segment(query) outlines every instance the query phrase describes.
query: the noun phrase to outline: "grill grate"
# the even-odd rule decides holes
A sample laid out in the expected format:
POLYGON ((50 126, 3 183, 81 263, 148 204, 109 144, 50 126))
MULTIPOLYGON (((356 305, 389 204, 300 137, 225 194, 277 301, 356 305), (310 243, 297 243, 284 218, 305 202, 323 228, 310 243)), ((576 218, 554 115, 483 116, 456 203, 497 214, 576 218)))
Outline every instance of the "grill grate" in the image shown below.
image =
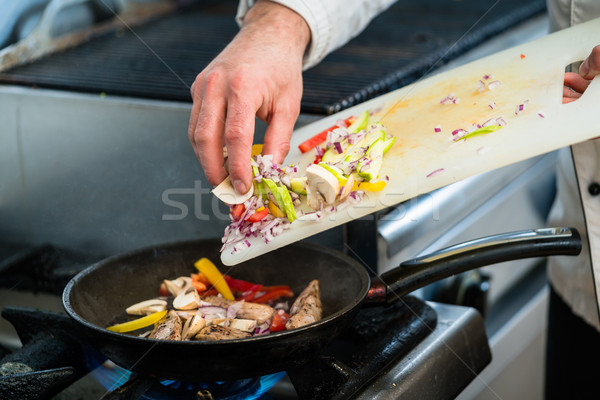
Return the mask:
MULTIPOLYGON (((533 16, 545 11, 545 0, 402 0, 374 20, 364 32, 345 46, 330 55, 319 65, 304 73, 304 93, 301 112, 328 115, 415 81, 433 67, 437 67, 501 32, 533 16)), ((204 1, 165 17, 135 28, 135 33, 122 29, 111 32, 72 49, 45 58, 29 65, 21 66, 0 74, 0 83, 5 83, 65 90, 191 102, 189 87, 197 75, 226 45, 238 30, 233 18, 238 0, 216 2, 204 1)))

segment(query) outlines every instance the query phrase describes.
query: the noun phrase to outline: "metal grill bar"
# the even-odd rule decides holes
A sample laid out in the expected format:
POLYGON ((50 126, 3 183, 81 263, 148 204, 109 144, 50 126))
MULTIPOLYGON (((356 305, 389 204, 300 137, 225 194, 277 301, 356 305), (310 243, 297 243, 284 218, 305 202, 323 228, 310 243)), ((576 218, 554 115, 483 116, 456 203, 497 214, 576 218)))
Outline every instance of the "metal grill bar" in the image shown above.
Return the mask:
MULTIPOLYGON (((374 20, 364 32, 345 46, 330 55, 319 65, 304 73, 304 94, 301 111, 305 113, 328 115, 415 81, 421 77, 433 67, 437 67, 481 43, 487 39, 545 10, 545 0, 485 0, 402 0, 374 20)), ((196 76, 228 43, 238 30, 233 18, 237 0, 216 2, 204 1, 135 29, 135 33, 122 29, 105 34, 77 47, 24 66, 18 67, 0 74, 0 83, 6 83, 76 91, 190 102, 189 88, 196 76)))

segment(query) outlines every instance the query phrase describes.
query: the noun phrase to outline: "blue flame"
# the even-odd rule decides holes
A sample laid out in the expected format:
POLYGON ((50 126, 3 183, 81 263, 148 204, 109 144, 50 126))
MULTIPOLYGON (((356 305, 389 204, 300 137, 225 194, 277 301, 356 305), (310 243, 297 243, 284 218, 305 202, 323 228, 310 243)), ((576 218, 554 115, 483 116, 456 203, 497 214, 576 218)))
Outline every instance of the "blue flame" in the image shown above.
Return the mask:
MULTIPOLYGON (((159 382, 167 389, 171 389, 175 392, 179 391, 183 394, 187 393, 195 395, 199 390, 210 390, 215 399, 224 400, 251 400, 258 399, 271 389, 273 386, 285 376, 285 372, 280 372, 274 374, 266 375, 259 378, 236 381, 226 381, 207 383, 197 383, 169 380, 163 380, 159 382), (224 393, 220 398, 217 393, 224 393)), ((118 388, 129 380, 132 372, 111 363, 104 363, 91 371, 92 374, 102 386, 111 392, 118 388)), ((150 398, 152 388, 142 398, 150 398)))

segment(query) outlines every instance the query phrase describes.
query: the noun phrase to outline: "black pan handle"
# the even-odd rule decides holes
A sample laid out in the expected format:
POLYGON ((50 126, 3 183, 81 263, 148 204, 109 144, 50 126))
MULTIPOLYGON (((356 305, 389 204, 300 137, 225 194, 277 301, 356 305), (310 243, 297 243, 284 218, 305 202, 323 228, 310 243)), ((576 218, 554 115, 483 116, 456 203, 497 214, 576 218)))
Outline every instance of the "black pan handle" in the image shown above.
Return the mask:
POLYGON ((582 245, 580 236, 576 229, 564 227, 520 231, 494 235, 454 245, 438 251, 401 263, 400 266, 381 275, 381 281, 387 286, 386 297, 388 302, 429 284, 462 272, 497 263, 532 257, 541 257, 555 255, 578 255, 581 251, 582 245))

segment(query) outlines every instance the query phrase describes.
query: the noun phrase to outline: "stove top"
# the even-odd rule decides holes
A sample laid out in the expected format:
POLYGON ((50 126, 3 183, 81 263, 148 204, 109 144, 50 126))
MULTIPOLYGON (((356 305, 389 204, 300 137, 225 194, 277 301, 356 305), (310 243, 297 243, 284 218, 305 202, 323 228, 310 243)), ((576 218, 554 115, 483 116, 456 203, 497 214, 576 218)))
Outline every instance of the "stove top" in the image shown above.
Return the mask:
MULTIPOLYGON (((424 340, 435 340, 449 327, 446 320, 441 326, 433 306, 413 296, 406 296, 390 305, 364 308, 359 312, 351 326, 322 352, 300 366, 268 376, 232 382, 195 383, 167 381, 133 374, 114 365, 85 342, 79 332, 79 327, 64 313, 44 310, 44 304, 40 303, 38 308, 20 307, 3 304, 2 317, 13 325, 23 346, 16 349, 0 348, 0 398, 39 399, 61 399, 60 394, 92 376, 96 386, 104 386, 102 399, 146 399, 161 398, 202 399, 206 398, 221 399, 246 398, 268 399, 287 398, 277 395, 277 382, 283 379, 294 386, 293 399, 340 399, 357 398, 369 388, 395 375, 394 371, 424 340)), ((84 266, 73 266, 71 253, 58 250, 49 245, 21 250, 4 260, 18 261, 19 269, 5 261, 0 276, 9 275, 14 285, 11 290, 30 291, 31 287, 44 288, 51 293, 66 276, 61 273, 53 274, 52 265, 63 271, 68 264, 74 274, 84 266), (41 276, 44 285, 36 284, 31 269, 47 272, 41 276), (65 255, 68 262, 61 259, 60 255, 65 255)), ((481 356, 461 382, 464 387, 489 361, 489 351, 482 323, 468 317, 481 326, 477 335, 473 335, 473 343, 484 343, 477 351, 481 356)), ((394 386, 409 381, 407 376, 395 376, 391 392, 396 392, 394 386)), ((462 354, 464 347, 456 352, 462 354)))

